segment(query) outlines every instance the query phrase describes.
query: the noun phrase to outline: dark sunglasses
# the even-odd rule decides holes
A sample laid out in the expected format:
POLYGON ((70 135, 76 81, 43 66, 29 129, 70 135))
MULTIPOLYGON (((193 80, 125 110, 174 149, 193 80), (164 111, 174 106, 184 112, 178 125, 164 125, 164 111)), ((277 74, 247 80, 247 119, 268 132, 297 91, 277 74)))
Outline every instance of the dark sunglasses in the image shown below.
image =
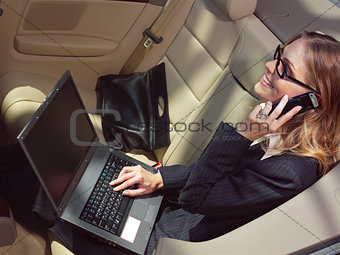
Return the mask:
POLYGON ((287 74, 287 65, 282 61, 281 56, 283 52, 283 49, 279 44, 274 54, 274 61, 275 59, 277 60, 276 65, 276 71, 279 76, 281 79, 285 78, 289 79, 302 86, 310 90, 311 90, 317 94, 319 94, 315 89, 308 85, 302 82, 287 74))

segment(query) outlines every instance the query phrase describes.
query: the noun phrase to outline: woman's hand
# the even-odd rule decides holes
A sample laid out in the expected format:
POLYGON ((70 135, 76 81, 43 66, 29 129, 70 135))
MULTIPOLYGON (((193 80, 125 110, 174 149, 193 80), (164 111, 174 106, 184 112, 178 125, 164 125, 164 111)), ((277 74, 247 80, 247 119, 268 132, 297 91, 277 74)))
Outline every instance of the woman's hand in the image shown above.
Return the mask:
POLYGON ((112 181, 110 184, 112 186, 119 185, 114 188, 114 191, 119 191, 124 190, 122 194, 128 196, 134 196, 148 194, 153 192, 163 187, 163 181, 161 176, 159 172, 154 174, 146 170, 139 165, 135 166, 125 167, 122 169, 117 179, 112 181), (130 186, 134 185, 137 184, 137 189, 131 189, 123 190, 130 186))
POLYGON ((272 108, 272 104, 269 100, 263 109, 259 104, 253 110, 243 122, 245 128, 237 131, 238 132, 249 140, 253 141, 267 134, 277 132, 278 129, 300 111, 302 107, 301 106, 297 106, 290 110, 290 111, 283 115, 278 119, 277 118, 281 113, 284 107, 288 101, 288 97, 289 96, 285 95, 277 106, 269 116, 268 115, 272 108))

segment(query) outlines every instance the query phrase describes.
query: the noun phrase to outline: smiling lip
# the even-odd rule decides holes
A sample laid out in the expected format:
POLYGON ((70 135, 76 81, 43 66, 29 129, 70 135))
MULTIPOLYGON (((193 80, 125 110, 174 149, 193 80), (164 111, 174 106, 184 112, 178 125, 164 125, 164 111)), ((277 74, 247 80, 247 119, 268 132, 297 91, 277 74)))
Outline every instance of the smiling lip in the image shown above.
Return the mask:
POLYGON ((273 88, 271 83, 270 83, 268 78, 265 73, 261 78, 260 81, 261 83, 264 87, 272 89, 273 88))

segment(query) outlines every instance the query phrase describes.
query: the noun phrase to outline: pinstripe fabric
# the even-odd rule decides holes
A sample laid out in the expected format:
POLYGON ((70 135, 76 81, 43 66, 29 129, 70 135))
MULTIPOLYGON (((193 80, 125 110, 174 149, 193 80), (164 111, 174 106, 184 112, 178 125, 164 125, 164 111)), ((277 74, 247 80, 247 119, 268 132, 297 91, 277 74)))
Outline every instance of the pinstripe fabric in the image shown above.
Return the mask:
POLYGON ((177 188, 181 188, 179 200, 180 205, 189 212, 195 213, 199 213, 211 216, 222 217, 248 216, 250 207, 253 213, 274 207, 295 195, 309 186, 318 179, 316 160, 309 158, 296 156, 288 153, 280 156, 271 157, 261 161, 257 158, 249 158, 250 153, 255 154, 249 150, 250 141, 244 138, 236 132, 233 128, 226 124, 221 123, 209 145, 203 153, 200 159, 189 167, 178 166, 177 172, 173 176, 174 167, 165 168, 160 170, 165 184, 165 193, 168 189, 177 188), (184 179, 186 179, 184 187, 179 187, 178 184, 184 183, 184 179))
MULTIPOLYGON (((168 237, 191 241, 202 241, 217 237, 234 229, 246 223, 272 209, 291 198, 315 182, 318 178, 316 160, 310 158, 296 156, 288 153, 280 156, 275 156, 262 160, 263 152, 258 145, 249 148, 251 142, 240 135, 229 125, 221 123, 215 133, 213 138, 198 161, 187 167, 178 165, 160 168, 160 172, 164 182, 164 192, 165 196, 179 193, 177 206, 165 201, 164 208, 161 213, 153 231, 145 254, 149 254, 156 245, 157 241, 160 237, 168 237)), ((78 254, 128 254, 130 253, 110 247, 79 232, 66 225, 57 223, 49 230, 71 250, 78 254)), ((38 202, 42 210, 45 208, 38 202)))
POLYGON ((240 135, 229 125, 221 123, 216 131, 212 140, 198 161, 188 167, 178 166, 165 167, 160 170, 165 184, 165 193, 169 192, 174 189, 180 189, 178 202, 182 209, 164 213, 155 228, 157 239, 161 236, 170 236, 166 233, 175 233, 170 237, 191 241, 201 241, 208 240, 228 232, 256 218, 283 203, 311 185, 318 179, 317 167, 318 165, 315 159, 293 155, 288 153, 283 155, 271 157, 264 160, 258 160, 263 156, 263 152, 258 144, 255 148, 249 148, 251 142, 240 135), (170 219, 183 214, 181 222, 174 222, 170 219))

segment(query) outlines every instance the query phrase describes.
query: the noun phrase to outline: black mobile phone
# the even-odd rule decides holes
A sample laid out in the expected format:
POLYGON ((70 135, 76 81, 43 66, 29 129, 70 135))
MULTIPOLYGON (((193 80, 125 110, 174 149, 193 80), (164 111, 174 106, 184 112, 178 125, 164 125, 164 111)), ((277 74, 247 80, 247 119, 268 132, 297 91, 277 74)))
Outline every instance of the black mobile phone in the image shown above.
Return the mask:
MULTIPOLYGON (((276 118, 279 118, 286 113, 292 109, 296 106, 302 106, 302 109, 296 114, 299 114, 305 112, 305 111, 310 109, 314 109, 319 106, 319 103, 316 95, 312 92, 310 92, 290 98, 282 111, 282 113, 276 118)), ((278 103, 273 105, 272 109, 269 114, 275 109, 278 104, 278 103)))

